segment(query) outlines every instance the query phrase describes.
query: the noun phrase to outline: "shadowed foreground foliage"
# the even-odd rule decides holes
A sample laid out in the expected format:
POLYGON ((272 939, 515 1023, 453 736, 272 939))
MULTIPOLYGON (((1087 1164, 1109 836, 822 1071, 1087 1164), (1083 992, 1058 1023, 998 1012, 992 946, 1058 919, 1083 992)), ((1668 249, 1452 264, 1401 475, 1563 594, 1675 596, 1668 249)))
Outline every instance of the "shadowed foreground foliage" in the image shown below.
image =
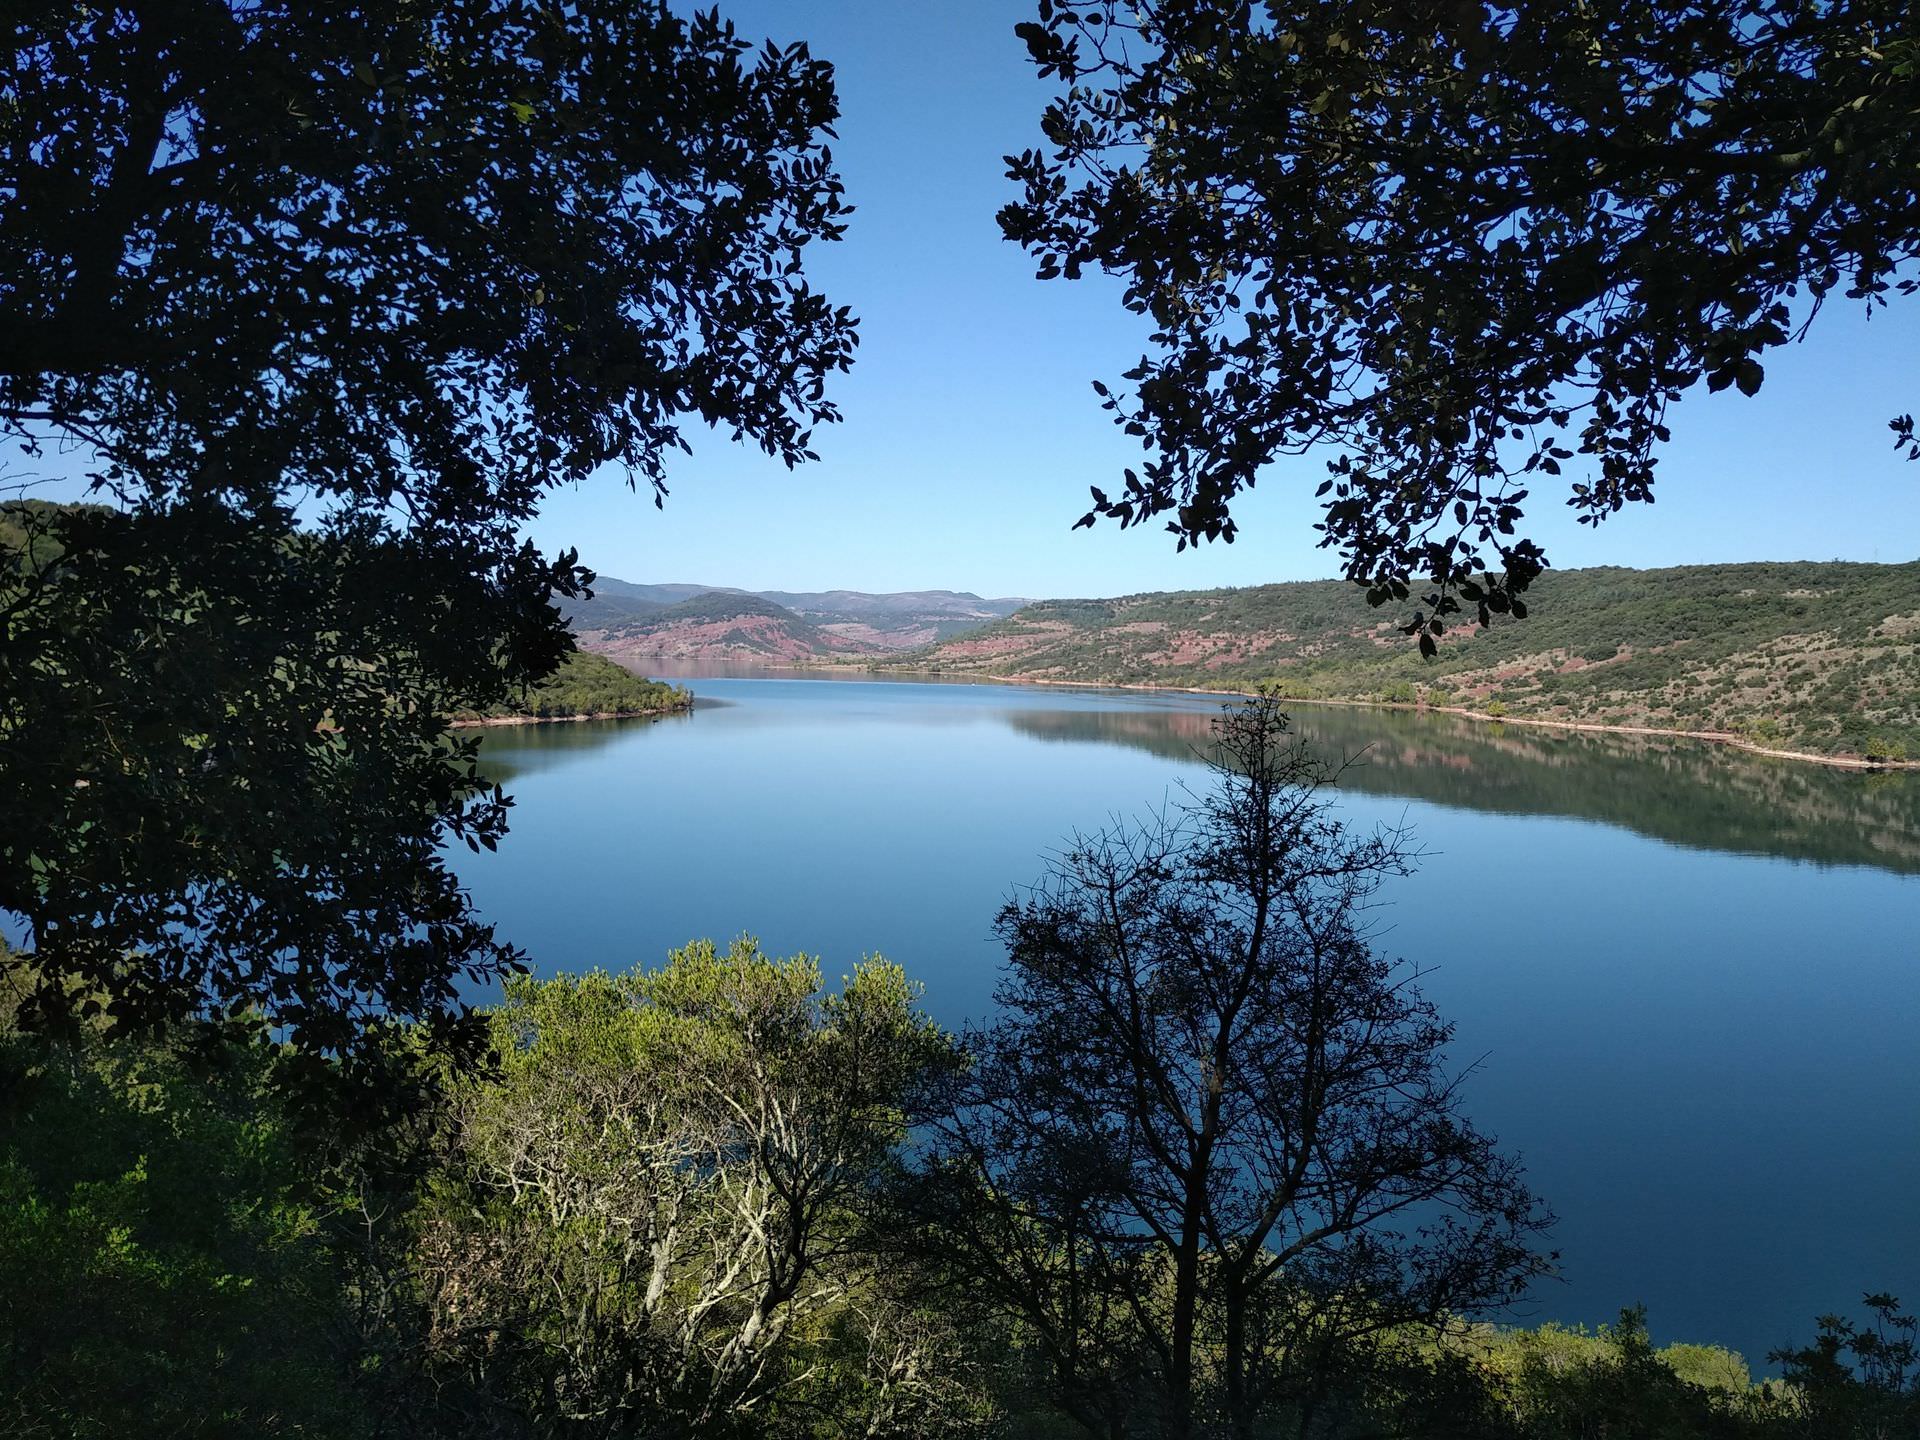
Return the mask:
POLYGON ((266 1080, 277 1055, 260 1041, 86 1043, 77 1048, 8 1032, 0 1043, 0 1434, 76 1440, 165 1433, 371 1435, 373 1417, 349 1381, 338 1329, 347 1312, 321 1209, 324 1190, 266 1080))
MULTIPOLYGON (((493 1073, 452 1080, 440 1104, 375 1137, 288 1113, 270 1074, 286 1053, 260 1036, 184 1031, 173 1041, 0 1035, 0 1434, 49 1439, 171 1433, 462 1440, 705 1436, 1078 1436, 1035 1329, 978 1294, 947 1290, 900 1233, 891 1169, 924 1080, 954 1073, 953 1044, 920 1016, 899 968, 873 961, 829 993, 810 959, 773 960, 746 943, 688 946, 659 971, 520 982, 489 1020, 504 1052, 493 1073)), ((1888 1297, 1870 1297, 1867 1325, 1829 1316, 1811 1345, 1776 1358, 1784 1378, 1754 1385, 1741 1358, 1707 1345, 1651 1349, 1639 1315, 1601 1333, 1472 1325, 1365 1327, 1316 1361, 1318 1396, 1309 1424, 1293 1405, 1273 1410, 1256 1433, 1334 1440, 1595 1440, 1897 1440, 1920 1433, 1911 1324, 1888 1297)), ((1144 1408, 1094 1434, 1151 1437, 1164 1433, 1144 1408)))
POLYGON ((474 771, 474 743, 447 735, 447 712, 507 705, 556 671, 571 646, 559 609, 592 579, 573 552, 544 556, 519 537, 546 492, 610 468, 658 499, 670 456, 710 429, 795 465, 812 458, 812 429, 837 417, 824 386, 852 360, 855 322, 807 284, 803 256, 841 234, 846 206, 827 146, 838 108, 831 69, 800 44, 757 47, 715 12, 686 13, 655 0, 289 5, 180 0, 156 5, 14 5, 0 153, 0 439, 30 481, 42 454, 67 453, 108 505, 40 515, 23 563, 0 569, 0 906, 32 927, 37 988, 21 1019, 55 1028, 91 1002, 127 1031, 260 1009, 319 1065, 395 1017, 432 1027, 442 1049, 481 1042, 459 1003, 463 986, 500 977, 519 957, 472 910, 442 860, 446 842, 493 845, 505 828, 506 799, 474 771))
POLYGON ((951 1268, 953 1283, 1016 1314, 1071 1414, 1094 1433, 1121 1436, 1146 1421, 1164 1435, 1257 1434, 1291 1411, 1309 1421, 1326 1401, 1333 1358, 1386 1332, 1445 1325, 1455 1315, 1499 1306, 1549 1267, 1532 1248, 1548 1221, 1511 1160, 1469 1122, 1443 1053, 1452 1033, 1419 991, 1419 973, 1373 951, 1367 905, 1386 876, 1406 873, 1416 857, 1403 833, 1352 834, 1331 812, 1325 769, 1307 756, 1273 701, 1256 701, 1218 719, 1208 790, 1150 820, 1071 840, 1039 883, 1003 910, 998 925, 1009 956, 996 1019, 965 1037, 972 1061, 933 1118, 924 1191, 925 1249, 951 1268))

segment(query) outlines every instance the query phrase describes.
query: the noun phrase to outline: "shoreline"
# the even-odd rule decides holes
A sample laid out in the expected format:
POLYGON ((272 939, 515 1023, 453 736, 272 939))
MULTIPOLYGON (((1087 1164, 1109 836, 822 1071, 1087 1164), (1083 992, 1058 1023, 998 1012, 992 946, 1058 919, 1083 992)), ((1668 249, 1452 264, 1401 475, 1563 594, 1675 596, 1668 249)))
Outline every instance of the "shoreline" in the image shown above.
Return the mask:
MULTIPOLYGON (((1353 699, 1282 697, 1286 704, 1401 711, 1449 715, 1484 723, 1594 733, 1685 739, 1724 746, 1758 756, 1871 773, 1920 770, 1920 760, 1871 760, 1860 757, 1827 755, 1765 746, 1728 731, 1692 730, 1516 716, 1496 716, 1467 707, 1353 699)), ((1240 689, 1068 680, 932 670, 877 671, 873 666, 821 668, 846 668, 869 674, 893 673, 931 675, 953 678, 965 675, 992 683, 1089 689, 1111 689, 1170 694, 1211 695, 1257 698, 1261 692, 1240 689)))
MULTIPOLYGON (((1762 757, 1868 773, 1920 771, 1920 760, 1870 760, 1863 757, 1819 754, 1764 745, 1728 731, 1694 730, 1508 715, 1499 717, 1470 707, 1356 699, 1284 697, 1287 704, 1413 712, 1452 716, 1482 723, 1578 732, 1689 740, 1723 747, 1762 757)), ((934 677, 949 682, 1131 691, 1148 693, 1257 698, 1259 691, 1236 688, 1061 679, 901 666, 883 668, 870 662, 741 661, 741 665, 852 676, 934 677)), ((459 722, 455 724, 541 723, 535 719, 511 719, 459 722)), ((550 718, 561 720, 625 717, 595 715, 550 718)))
POLYGON ((693 708, 692 703, 659 709, 639 711, 609 711, 547 716, 523 715, 493 716, 450 720, 448 728, 489 728, 638 718, 657 719, 672 715, 690 713, 693 708))

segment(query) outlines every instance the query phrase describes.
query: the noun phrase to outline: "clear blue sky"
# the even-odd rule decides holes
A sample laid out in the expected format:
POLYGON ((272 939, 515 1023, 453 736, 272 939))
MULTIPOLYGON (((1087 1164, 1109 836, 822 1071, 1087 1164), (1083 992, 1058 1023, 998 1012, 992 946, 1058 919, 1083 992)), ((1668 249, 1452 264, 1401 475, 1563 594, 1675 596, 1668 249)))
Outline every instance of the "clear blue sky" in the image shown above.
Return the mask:
MULTIPOLYGON (((1012 194, 1000 157, 1038 142, 1037 118, 1046 96, 1011 28, 1032 14, 1032 0, 815 0, 722 0, 722 8, 752 34, 805 39, 837 68, 843 115, 835 153, 856 210, 847 239, 808 258, 817 283, 862 318, 857 366, 836 388, 846 419, 819 432, 820 463, 792 471, 710 438, 679 464, 664 513, 611 479, 556 496, 532 532, 544 545, 577 544, 586 563, 624 579, 738 584, 750 588, 970 589, 984 594, 1093 595, 1326 576, 1333 557, 1313 546, 1311 491, 1323 474, 1318 460, 1302 461, 1241 502, 1241 540, 1175 556, 1170 537, 1155 528, 1070 530, 1093 484, 1108 486, 1138 452, 1097 407, 1089 380, 1114 378, 1140 354, 1142 332, 1107 280, 1036 282, 1029 259, 999 236, 993 214, 1012 194)), ((1574 524, 1557 497, 1542 489, 1532 528, 1557 566, 1841 557, 1899 562, 1920 556, 1920 468, 1895 457, 1884 421, 1920 404, 1920 331, 1899 303, 1870 322, 1856 309, 1830 305, 1804 345, 1769 356, 1761 394, 1692 395, 1676 410, 1656 505, 1616 516, 1594 533, 1574 524)))
MULTIPOLYGON (((701 434, 670 474, 671 496, 663 513, 611 474, 553 497, 530 533, 547 550, 573 544, 602 573, 638 581, 693 581, 758 588, 964 589, 992 595, 1095 595, 1319 577, 1332 573, 1332 556, 1314 547, 1312 491, 1324 472, 1313 458, 1278 473, 1239 503, 1240 541, 1179 555, 1160 529, 1069 531, 1093 483, 1109 487, 1139 453, 1098 408, 1088 382, 1115 379, 1140 354, 1143 332, 1105 278, 1038 283, 1026 255, 999 237, 993 215, 1011 195, 1001 156, 1039 143, 1037 120, 1049 88, 1036 78, 1011 27, 1033 13, 1032 0, 718 0, 748 35, 806 40, 837 68, 843 115, 835 154, 856 211, 846 240, 809 256, 811 277, 863 321, 858 363, 835 387, 845 420, 818 433, 819 463, 790 472, 750 450, 701 434)), ((1675 411, 1655 507, 1630 510, 1592 532, 1574 524, 1555 494, 1540 490, 1531 529, 1557 567, 1836 557, 1900 562, 1920 556, 1920 468, 1895 457, 1884 422, 1920 405, 1920 329, 1899 302, 1869 323, 1857 309, 1830 305, 1806 344, 1767 357, 1768 382, 1756 398, 1698 392, 1675 411)))

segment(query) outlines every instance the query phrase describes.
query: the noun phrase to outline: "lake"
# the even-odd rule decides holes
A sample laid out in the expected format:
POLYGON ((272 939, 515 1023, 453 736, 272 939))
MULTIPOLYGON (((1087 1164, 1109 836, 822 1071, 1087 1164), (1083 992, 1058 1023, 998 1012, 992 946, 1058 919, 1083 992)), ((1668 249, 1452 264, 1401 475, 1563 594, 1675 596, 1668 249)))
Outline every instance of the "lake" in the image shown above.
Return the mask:
MULTIPOLYGON (((1295 727, 1328 759, 1357 756, 1339 790, 1353 824, 1408 823, 1428 853, 1417 874, 1391 884, 1383 947, 1431 969, 1425 990, 1456 1025, 1455 1063, 1475 1063, 1467 1110, 1525 1160, 1531 1183, 1557 1213, 1563 1279, 1539 1285, 1511 1320, 1605 1323, 1624 1305, 1646 1303, 1655 1340, 1715 1341, 1741 1350, 1759 1371, 1769 1348, 1810 1339, 1817 1313, 1854 1310, 1869 1288, 1920 1298, 1920 774, 1866 775, 1764 760, 1701 744, 1482 725, 1409 713, 1298 706, 1295 727)), ((989 930, 996 909, 1066 835, 1157 804, 1205 776, 1196 756, 1219 702, 1177 694, 737 675, 698 677, 693 714, 656 721, 559 724, 488 732, 485 761, 516 799, 512 836, 498 855, 456 856, 482 911, 545 972, 654 963, 691 937, 753 934, 776 953, 816 953, 831 977, 870 952, 901 962, 925 987, 928 1010, 952 1026, 990 1009, 1000 955, 989 930)))

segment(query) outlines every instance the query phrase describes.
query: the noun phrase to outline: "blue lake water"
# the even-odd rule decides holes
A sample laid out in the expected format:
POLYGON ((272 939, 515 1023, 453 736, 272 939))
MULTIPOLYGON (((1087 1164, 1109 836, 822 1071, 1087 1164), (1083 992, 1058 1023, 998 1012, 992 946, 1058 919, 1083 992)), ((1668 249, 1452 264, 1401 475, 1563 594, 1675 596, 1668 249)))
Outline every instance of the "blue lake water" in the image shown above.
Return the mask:
MULTIPOLYGON (((1457 1027, 1455 1059, 1479 1065, 1468 1086, 1470 1113, 1524 1158, 1532 1184, 1561 1217, 1553 1237, 1564 1270, 1510 1319, 1605 1323, 1625 1304, 1646 1303, 1655 1337, 1728 1343, 1762 1368, 1767 1349, 1810 1338, 1816 1313, 1854 1308, 1865 1289, 1920 1293, 1920 774, 1874 777, 1764 761, 1700 745, 1470 725, 1440 717, 1301 707, 1296 726, 1330 760, 1356 755, 1340 793, 1353 823, 1408 822, 1429 854, 1416 875, 1391 885, 1383 946, 1430 969, 1425 989, 1457 1027)), ((650 964, 692 937, 754 934, 773 951, 816 953, 832 976, 870 952, 899 961, 926 986, 926 1007, 950 1025, 989 1010, 1000 956, 989 931, 995 910, 1069 832, 1141 811, 1205 776, 1196 755, 1218 703, 1201 697, 995 686, 748 677, 692 680, 701 703, 689 717, 489 731, 486 761, 516 798, 512 835, 499 854, 456 859, 483 912, 544 971, 650 964)))

